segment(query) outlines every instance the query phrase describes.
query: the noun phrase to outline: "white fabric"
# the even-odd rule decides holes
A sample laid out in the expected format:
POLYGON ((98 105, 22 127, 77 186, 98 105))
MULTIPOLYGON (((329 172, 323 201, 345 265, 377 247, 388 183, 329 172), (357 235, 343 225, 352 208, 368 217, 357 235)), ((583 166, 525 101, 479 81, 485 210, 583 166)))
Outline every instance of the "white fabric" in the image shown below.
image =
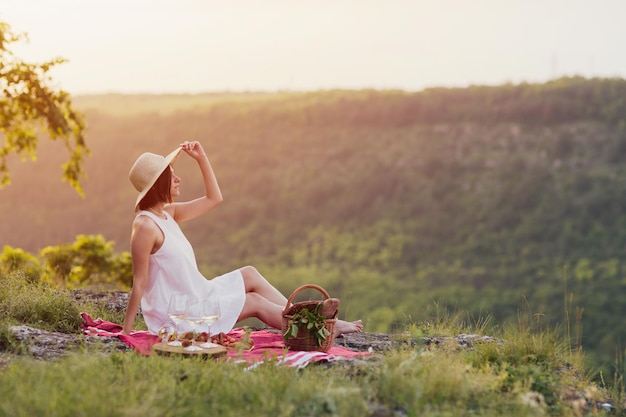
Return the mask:
MULTIPOLYGON (((209 280, 204 277, 198 269, 193 248, 174 219, 166 212, 166 219, 162 219, 148 211, 140 211, 137 216, 145 215, 153 219, 163 232, 164 236, 163 246, 150 256, 148 279, 141 303, 141 312, 151 334, 158 334, 158 330, 165 324, 171 322, 167 314, 168 305, 171 294, 178 293, 186 294, 192 298, 199 298, 214 290, 219 292, 220 318, 210 328, 212 335, 221 332, 227 333, 232 329, 242 311, 245 299, 245 288, 240 270, 235 270, 209 280)), ((189 324, 183 322, 179 324, 179 331, 186 331, 191 330, 189 324)), ((197 328, 199 332, 207 331, 207 324, 197 328)))

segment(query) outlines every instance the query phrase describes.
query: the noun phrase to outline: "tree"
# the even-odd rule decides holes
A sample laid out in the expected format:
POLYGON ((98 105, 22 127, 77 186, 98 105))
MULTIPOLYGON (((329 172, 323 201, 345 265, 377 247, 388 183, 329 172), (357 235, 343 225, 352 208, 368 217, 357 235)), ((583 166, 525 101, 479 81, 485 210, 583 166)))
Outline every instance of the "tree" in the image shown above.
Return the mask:
POLYGON ((83 173, 84 158, 90 154, 84 140, 85 123, 82 115, 73 109, 69 94, 62 90, 56 90, 50 87, 51 78, 48 73, 54 66, 64 63, 65 59, 57 58, 41 64, 26 63, 15 56, 8 47, 11 43, 28 40, 27 34, 14 34, 9 24, 0 21, 0 190, 10 184, 10 177, 7 159, 12 153, 24 160, 28 157, 32 160, 36 159, 37 154, 38 134, 42 132, 47 134, 50 140, 61 140, 69 152, 69 161, 62 165, 62 179, 68 182, 82 197, 83 191, 79 180, 83 173))

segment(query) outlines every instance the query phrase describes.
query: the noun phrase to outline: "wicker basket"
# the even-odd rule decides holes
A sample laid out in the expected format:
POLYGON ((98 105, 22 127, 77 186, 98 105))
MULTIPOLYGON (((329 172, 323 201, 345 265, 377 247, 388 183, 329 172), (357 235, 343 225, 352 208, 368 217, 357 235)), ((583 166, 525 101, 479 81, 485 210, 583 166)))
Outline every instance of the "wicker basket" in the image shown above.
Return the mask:
MULTIPOLYGON (((296 337, 284 338, 284 342, 286 347, 293 350, 310 351, 319 351, 324 352, 328 351, 333 344, 335 336, 334 331, 337 320, 336 315, 332 318, 325 320, 325 328, 329 331, 329 335, 319 346, 315 337, 311 332, 305 328, 300 328, 296 337)), ((321 287, 313 284, 307 284, 299 287, 290 295, 282 315, 282 333, 284 336, 290 326, 290 321, 294 314, 305 308, 312 310, 325 300, 315 300, 299 302, 292 304, 293 299, 302 291, 310 288, 318 290, 326 299, 330 298, 329 294, 321 287)))

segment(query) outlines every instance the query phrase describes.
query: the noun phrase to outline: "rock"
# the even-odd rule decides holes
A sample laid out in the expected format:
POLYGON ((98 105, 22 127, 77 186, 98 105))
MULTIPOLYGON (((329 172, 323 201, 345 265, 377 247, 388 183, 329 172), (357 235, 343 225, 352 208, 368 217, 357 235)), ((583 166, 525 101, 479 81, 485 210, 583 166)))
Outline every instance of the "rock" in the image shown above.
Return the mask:
POLYGON ((352 350, 361 351, 382 352, 402 347, 416 346, 416 341, 409 337, 403 340, 400 338, 396 338, 392 339, 388 334, 378 333, 357 332, 344 334, 335 338, 335 345, 343 346, 352 350))
POLYGON ((84 303, 103 303, 107 309, 117 312, 125 311, 130 293, 125 291, 116 291, 96 292, 88 290, 73 290, 72 293, 73 297, 77 302, 84 303))
MULTIPOLYGON (((340 336, 335 339, 335 344, 359 351, 384 352, 392 349, 405 348, 411 348, 420 345, 420 342, 410 336, 394 335, 393 339, 389 334, 361 332, 363 333, 350 333, 340 336)), ((460 349, 470 349, 479 343, 495 343, 502 345, 504 341, 488 336, 482 336, 474 334, 460 334, 456 336, 422 337, 421 342, 425 348, 430 349, 442 346, 453 346, 460 349)))
POLYGON ((90 337, 79 334, 72 334, 57 332, 51 332, 26 326, 12 326, 10 329, 15 340, 20 343, 20 348, 37 359, 48 360, 54 360, 85 347, 92 348, 100 352, 129 351, 130 347, 117 338, 101 337, 90 337))
POLYGON ((460 348, 473 348, 474 345, 480 343, 495 343, 502 345, 504 341, 488 336, 482 336, 474 334, 460 334, 456 336, 444 337, 423 337, 422 340, 427 347, 435 347, 441 345, 447 344, 451 342, 460 348))

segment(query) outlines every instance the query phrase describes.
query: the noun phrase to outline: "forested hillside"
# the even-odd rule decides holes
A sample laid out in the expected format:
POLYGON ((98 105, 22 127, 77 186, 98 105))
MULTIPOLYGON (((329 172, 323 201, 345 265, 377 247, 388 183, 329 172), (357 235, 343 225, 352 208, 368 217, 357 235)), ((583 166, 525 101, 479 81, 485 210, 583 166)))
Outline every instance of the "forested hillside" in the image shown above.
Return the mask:
MULTIPOLYGON (((537 320, 560 325, 603 367, 622 357, 621 342, 626 334, 621 318, 626 314, 626 168, 626 80, 568 78, 546 83, 413 91, 332 91, 309 93, 243 94, 211 94, 191 96, 77 96, 74 104, 85 112, 88 125, 87 140, 93 155, 86 161, 85 200, 58 179, 64 150, 44 140, 38 162, 12 162, 13 186, 0 192, 0 243, 37 253, 43 247, 73 241, 77 234, 101 234, 120 251, 126 251, 135 193, 126 174, 139 153, 149 151, 166 154, 184 139, 201 139, 213 164, 225 198, 224 204, 205 217, 184 225, 203 270, 210 276, 252 262, 286 293, 305 282, 317 282, 342 299, 342 314, 350 319, 363 318, 370 331, 386 331, 405 322, 431 315, 438 309, 466 311, 473 320, 493 315, 494 322, 516 320, 519 309, 532 309, 537 320)), ((192 160, 182 155, 174 168, 183 179, 183 198, 197 195, 202 188, 192 160)))

